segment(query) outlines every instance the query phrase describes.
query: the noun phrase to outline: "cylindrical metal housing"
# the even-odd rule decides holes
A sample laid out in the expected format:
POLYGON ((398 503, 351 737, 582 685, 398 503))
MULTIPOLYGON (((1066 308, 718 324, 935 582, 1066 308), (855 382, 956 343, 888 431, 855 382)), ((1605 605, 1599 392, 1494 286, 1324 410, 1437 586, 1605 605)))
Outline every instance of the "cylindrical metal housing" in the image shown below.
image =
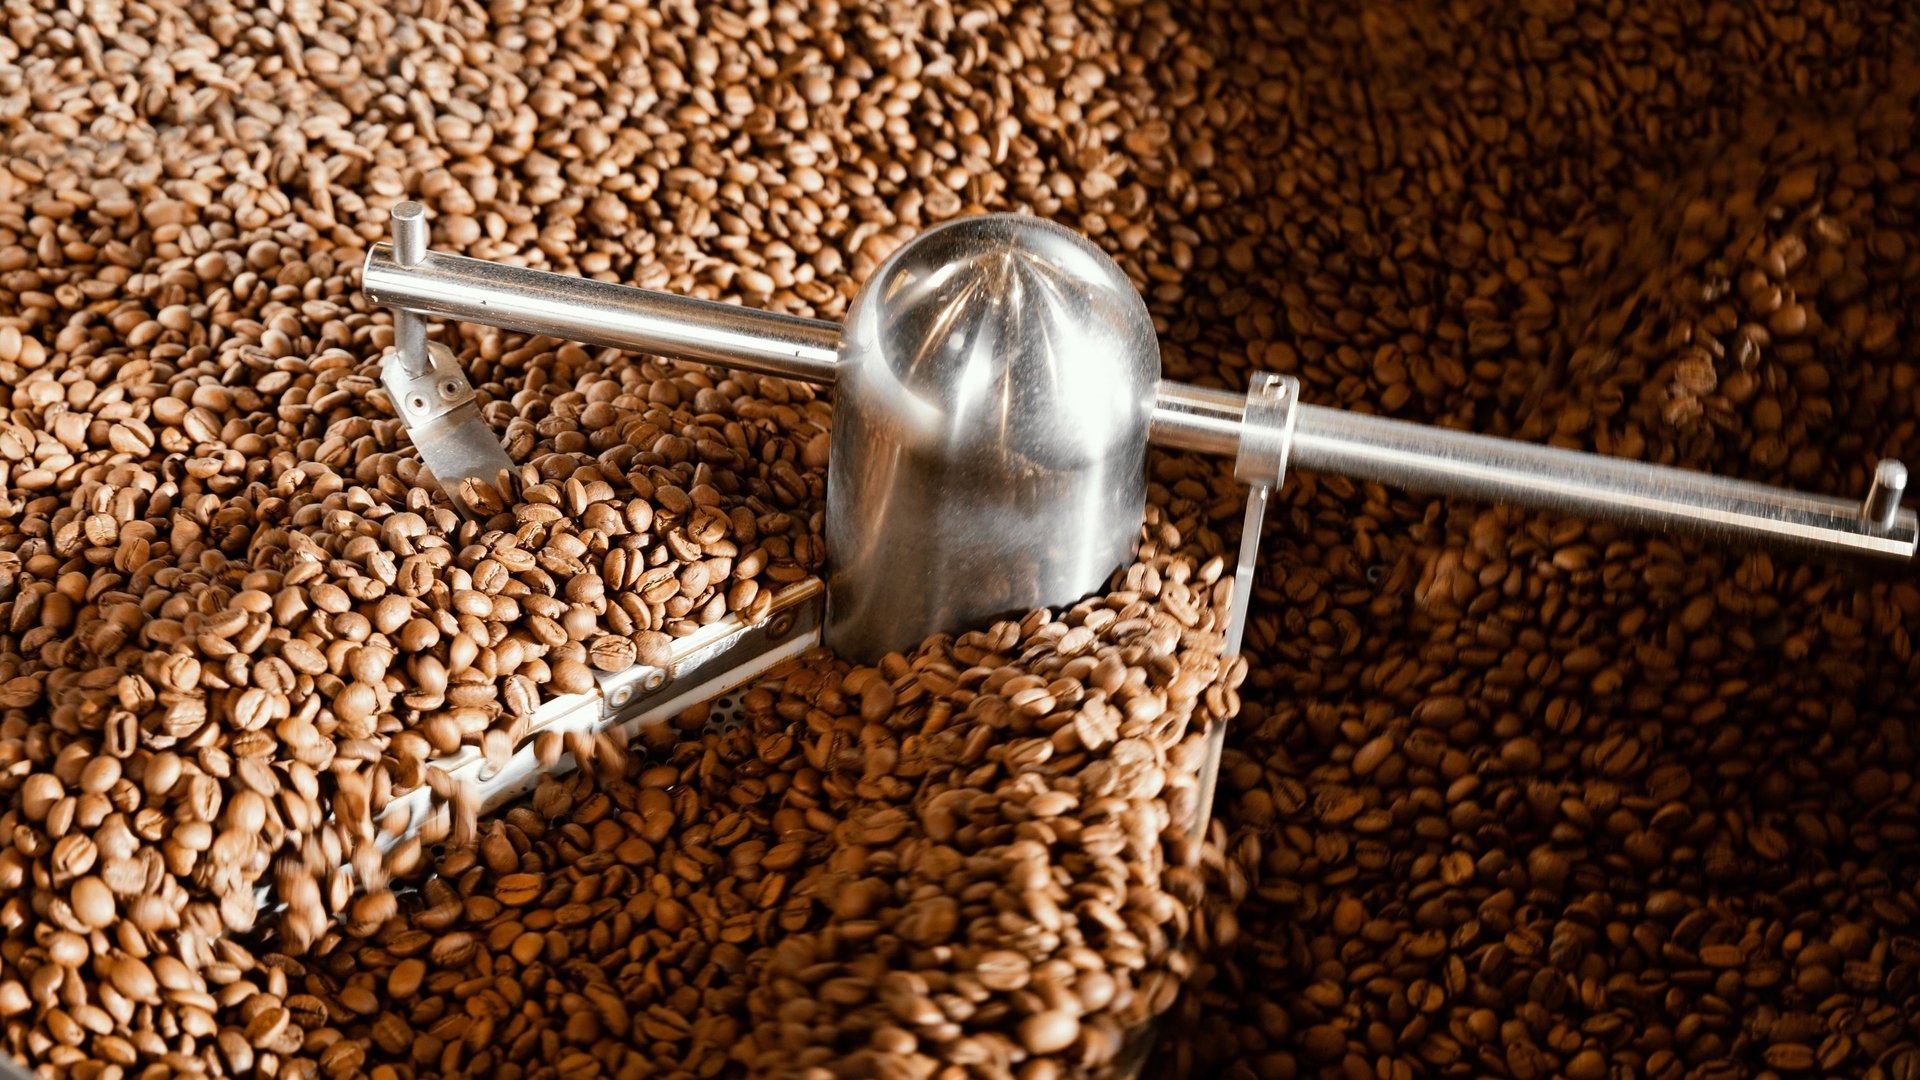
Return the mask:
POLYGON ((1883 459, 1877 463, 1876 470, 1862 508, 1862 519, 1871 526, 1884 530, 1893 528, 1899 519, 1900 503, 1908 482, 1908 470, 1902 462, 1892 459, 1883 459))
POLYGON ((1144 457, 1160 367, 1157 338, 1143 300, 1111 258, 1070 230, 1027 216, 995 215, 963 219, 928 231, 894 252, 855 298, 843 331, 835 385, 826 522, 830 568, 826 643, 851 660, 864 661, 913 646, 932 633, 982 626, 996 617, 1069 602, 1096 590, 1130 557, 1145 508, 1144 457))
POLYGON ((410 200, 399 203, 390 212, 393 241, 393 255, 396 263, 403 268, 412 268, 418 265, 428 251, 429 233, 424 205, 410 200))

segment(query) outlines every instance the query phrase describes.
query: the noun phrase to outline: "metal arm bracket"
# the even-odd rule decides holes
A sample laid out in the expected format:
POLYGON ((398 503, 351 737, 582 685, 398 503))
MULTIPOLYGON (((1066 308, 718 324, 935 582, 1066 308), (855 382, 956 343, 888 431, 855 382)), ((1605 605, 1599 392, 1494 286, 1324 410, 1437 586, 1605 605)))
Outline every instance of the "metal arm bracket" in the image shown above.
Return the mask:
POLYGON ((473 479, 496 484, 502 471, 515 467, 499 440, 479 412, 473 388, 450 350, 437 342, 426 345, 427 361, 424 372, 411 373, 407 357, 396 349, 382 364, 381 375, 383 384, 424 464, 461 513, 472 517, 479 513, 466 499, 462 480, 473 479))
MULTIPOLYGON (((513 466, 501 443, 480 415, 472 385, 450 348, 427 341, 425 319, 417 312, 397 305, 394 309, 395 348, 381 363, 381 379, 403 424, 431 474, 461 513, 473 518, 487 515, 469 500, 467 479, 494 485, 513 466)), ((429 238, 425 207, 409 200, 396 206, 391 213, 394 248, 402 266, 416 266, 425 257, 429 238)), ((503 501, 508 493, 497 492, 503 501)))
POLYGON ((1298 379, 1269 372, 1255 372, 1247 394, 1240 442, 1234 465, 1235 479, 1249 486, 1225 650, 1227 656, 1237 655, 1241 649, 1261 535, 1271 495, 1284 481, 1297 423, 1298 379))
MULTIPOLYGON (((1254 373, 1248 390, 1234 470, 1236 480, 1249 485, 1222 659, 1231 660, 1241 652, 1263 529, 1271 494, 1284 480, 1295 432, 1299 386, 1298 378, 1263 371, 1254 373)), ((1210 817, 1224 745, 1226 724, 1222 723, 1208 733, 1208 750, 1199 788, 1196 836, 1204 837, 1210 817)))

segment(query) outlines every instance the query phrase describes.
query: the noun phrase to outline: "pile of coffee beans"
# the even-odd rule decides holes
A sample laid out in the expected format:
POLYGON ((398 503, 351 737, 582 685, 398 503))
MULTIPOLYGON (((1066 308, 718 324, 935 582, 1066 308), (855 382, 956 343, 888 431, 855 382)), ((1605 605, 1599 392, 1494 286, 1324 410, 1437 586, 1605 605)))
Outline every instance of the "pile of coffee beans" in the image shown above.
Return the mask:
POLYGON ((1920 793, 1913 781, 1919 589, 1910 570, 1862 572, 1313 476, 1291 481, 1269 528, 1213 835, 1196 875, 1145 837, 1187 810, 1191 722, 1231 714, 1236 696, 1168 709, 1164 728, 1079 749, 1072 693, 1109 692, 1082 659, 1116 653, 1156 690, 1188 677, 1228 692, 1202 641, 1131 638, 1130 604, 1211 634, 1239 493, 1219 461, 1155 457, 1156 548, 1103 599, 1007 628, 976 628, 864 673, 820 657, 760 688, 741 727, 592 750, 592 770, 482 821, 434 764, 464 746, 497 760, 524 738, 528 713, 820 569, 827 409, 808 388, 469 327, 441 327, 520 470, 479 521, 460 521, 425 478, 376 376, 392 325, 358 290, 359 262, 403 197, 428 205, 438 246, 480 257, 830 318, 904 238, 957 214, 1022 208, 1078 228, 1115 255, 1150 302, 1171 377, 1238 389, 1256 367, 1299 375, 1312 401, 1857 497, 1878 457, 1920 458, 1920 26, 1909 3, 1832 0, 1582 5, 1562 0, 1354 4, 522 0, 13 2, 0 42, 0 1051, 58 1074, 595 1075, 1075 1075, 1111 1072, 1118 1039, 1165 1009, 1156 1071, 1189 1076, 1920 1076, 1920 793), (426 836, 382 855, 374 817, 421 785, 455 804, 426 836))
MULTIPOLYGON (((1444 504, 1338 480, 1305 479, 1289 489, 1255 588, 1247 701, 1222 771, 1211 949, 1161 1043, 1167 1074, 1234 1078, 1920 1076, 1920 788, 1915 783, 1918 588, 1911 568, 1838 568, 1499 508, 1444 504)), ((1246 103, 1247 129, 1275 141, 1264 241, 1226 242, 1217 311, 1234 329, 1198 329, 1189 369, 1238 378, 1242 358, 1301 374, 1309 396, 1381 412, 1857 497, 1876 459, 1920 455, 1920 139, 1920 53, 1911 9, 1873 4, 1527 4, 1370 5, 1302 31, 1258 88, 1217 63, 1219 93, 1246 103)), ((1221 13, 1171 33, 1165 56, 1189 57, 1262 32, 1251 13, 1221 13)), ((1180 463, 1186 481, 1220 493, 1211 465, 1180 463)))
POLYGON ((1221 663, 1221 624, 1230 590, 1217 555, 1197 567, 1156 513, 1141 559, 1107 596, 954 637, 944 635, 864 669, 816 652, 740 694, 738 719, 719 724, 706 707, 644 733, 638 745, 593 754, 589 769, 543 785, 522 803, 480 826, 478 845, 446 854, 375 935, 302 959, 270 958, 288 980, 275 1005, 296 1012, 303 1051, 326 1072, 384 1066, 440 1074, 708 1076, 735 1068, 756 1076, 931 1078, 952 1065, 1025 1077, 1099 1075, 1175 1000, 1185 968, 1177 951, 1201 885, 1198 871, 1163 846, 1194 813, 1206 727, 1235 712, 1244 663, 1221 663))

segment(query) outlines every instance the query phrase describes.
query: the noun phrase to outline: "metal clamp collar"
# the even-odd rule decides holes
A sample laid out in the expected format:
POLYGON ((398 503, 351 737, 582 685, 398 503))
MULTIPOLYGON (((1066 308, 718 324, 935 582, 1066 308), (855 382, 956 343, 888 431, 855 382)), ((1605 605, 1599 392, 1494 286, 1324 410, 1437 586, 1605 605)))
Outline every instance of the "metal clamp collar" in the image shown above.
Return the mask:
POLYGON ((1262 371, 1254 374, 1246 397, 1239 444, 1234 467, 1235 479, 1244 484, 1278 487, 1284 480, 1297 422, 1295 406, 1299 398, 1298 378, 1262 371))

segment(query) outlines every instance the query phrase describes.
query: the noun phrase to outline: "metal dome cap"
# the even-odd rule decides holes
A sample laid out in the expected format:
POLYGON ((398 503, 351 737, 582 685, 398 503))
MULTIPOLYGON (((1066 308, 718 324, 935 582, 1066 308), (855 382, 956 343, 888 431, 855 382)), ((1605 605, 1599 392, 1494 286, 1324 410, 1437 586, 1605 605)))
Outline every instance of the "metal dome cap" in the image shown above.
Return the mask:
POLYGON ((829 644, 853 659, 869 659, 942 630, 962 631, 1008 613, 1069 602, 1097 589, 1131 554, 1145 506, 1144 455, 1160 368, 1158 340, 1143 300, 1112 258, 1074 231, 1030 216, 1001 214, 962 219, 922 233, 887 258, 855 299, 844 328, 836 374, 828 488, 829 644))

